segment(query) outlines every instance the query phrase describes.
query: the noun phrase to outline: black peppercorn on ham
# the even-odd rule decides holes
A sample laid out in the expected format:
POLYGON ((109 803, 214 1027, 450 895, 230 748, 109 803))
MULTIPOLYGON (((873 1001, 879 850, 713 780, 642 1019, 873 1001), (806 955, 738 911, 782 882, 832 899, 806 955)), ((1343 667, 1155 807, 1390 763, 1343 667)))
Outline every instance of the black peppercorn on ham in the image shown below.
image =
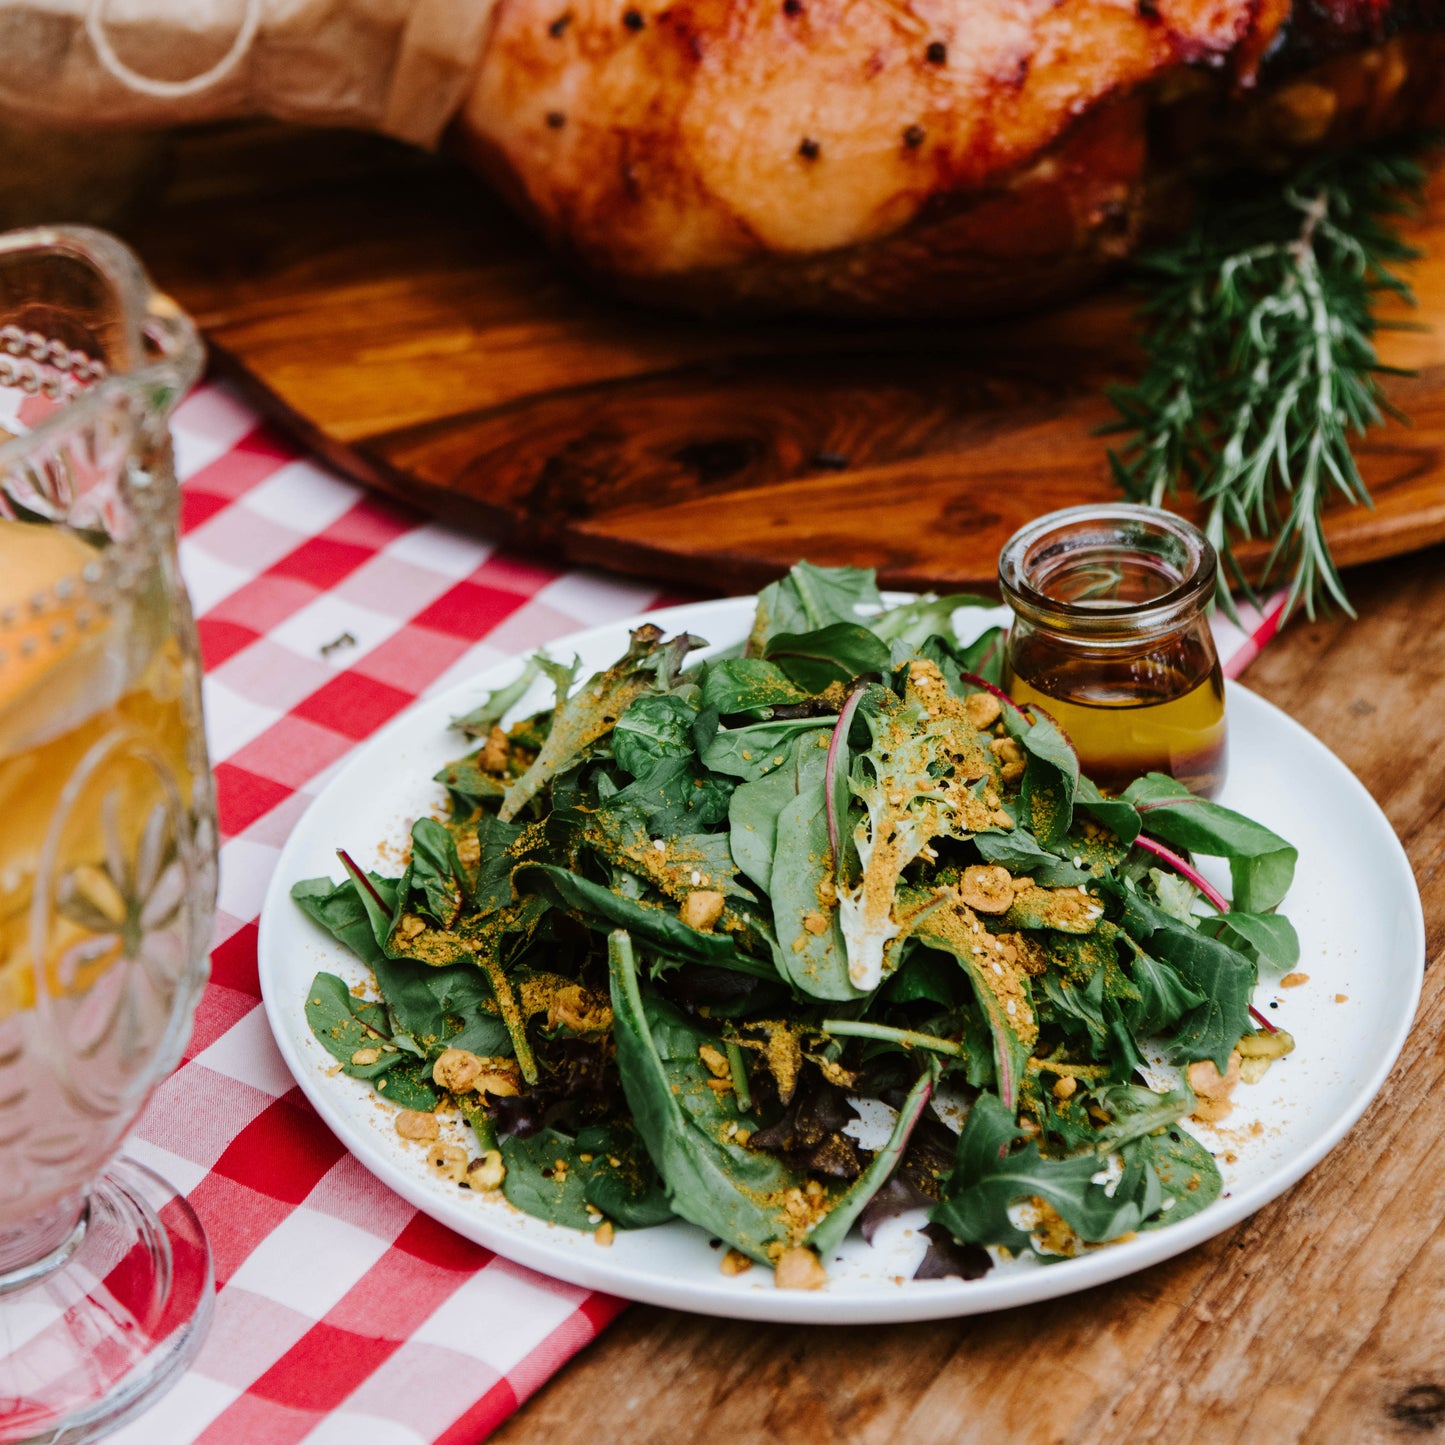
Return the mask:
POLYGON ((643 299, 699 306, 921 315, 998 313, 1069 294, 1127 256, 1152 229, 1182 214, 1192 172, 1238 165, 1280 169, 1319 149, 1422 124, 1445 124, 1445 0, 782 0, 502 0, 459 130, 470 156, 513 195, 548 238, 588 269, 643 299))

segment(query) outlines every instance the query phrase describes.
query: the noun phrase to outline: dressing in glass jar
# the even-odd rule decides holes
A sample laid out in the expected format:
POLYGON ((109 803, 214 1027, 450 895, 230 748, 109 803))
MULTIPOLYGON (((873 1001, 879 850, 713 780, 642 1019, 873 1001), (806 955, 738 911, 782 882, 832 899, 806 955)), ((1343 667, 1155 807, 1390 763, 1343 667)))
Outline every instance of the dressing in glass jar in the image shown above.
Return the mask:
POLYGON ((1037 704, 1062 728, 1078 751, 1083 771, 1104 790, 1118 790, 1147 771, 1166 772, 1198 794, 1214 796, 1223 783, 1226 767, 1226 731, 1223 675, 1205 610, 1214 593, 1217 564, 1214 548, 1196 526, 1156 507, 1122 504, 1079 506, 1048 514, 1018 531, 1001 553, 999 573, 1003 595, 1016 616, 1008 642, 1008 691, 1020 705, 1037 704))

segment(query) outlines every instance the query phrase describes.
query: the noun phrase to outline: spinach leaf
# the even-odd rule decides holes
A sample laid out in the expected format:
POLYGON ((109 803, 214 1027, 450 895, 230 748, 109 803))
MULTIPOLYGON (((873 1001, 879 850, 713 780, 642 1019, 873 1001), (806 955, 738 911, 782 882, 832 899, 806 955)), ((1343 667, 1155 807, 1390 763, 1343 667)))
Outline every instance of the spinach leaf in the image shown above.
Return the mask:
POLYGON ((730 778, 715 774, 700 766, 693 756, 672 756, 659 759, 631 783, 606 799, 604 806, 608 811, 636 809, 646 817, 648 829, 656 836, 686 833, 713 826, 727 817, 729 802, 735 784, 730 778))
POLYGON ((1098 822, 1111 830, 1124 845, 1132 844, 1143 828, 1140 816, 1131 803, 1117 798, 1105 798, 1090 779, 1081 776, 1078 783, 1077 796, 1078 805, 1098 822))
POLYGON ((1277 834, 1241 814, 1197 797, 1167 775, 1152 773, 1132 785, 1123 796, 1137 811, 1150 835, 1196 854, 1226 858, 1230 865, 1233 888, 1233 907, 1243 913, 1268 913, 1282 901, 1291 884, 1299 852, 1277 834))
POLYGON ((382 997, 397 1028, 411 1036, 425 1055, 433 1059, 444 1047, 463 1048, 483 1056, 505 1055, 513 1052, 508 1031, 498 1016, 491 985, 485 972, 472 963, 435 966, 408 959, 382 958, 372 965, 382 997))
POLYGON ((761 658, 752 657, 707 663, 702 685, 703 708, 713 708, 720 715, 752 714, 779 706, 796 704, 807 700, 810 694, 795 685, 777 665, 761 658))
POLYGON ((511 879, 512 871, 520 860, 514 851, 523 838, 524 826, 504 822, 494 814, 485 813, 479 821, 476 829, 480 852, 479 865, 473 895, 473 902, 481 915, 486 916, 510 905, 514 897, 511 879))
POLYGON ((595 1230, 601 1221, 588 1212, 586 1194, 590 1170, 572 1167, 576 1159, 575 1140, 549 1127, 528 1138, 502 1137, 499 1147, 507 1170, 501 1187, 505 1198, 515 1207, 535 1217, 589 1232, 595 1230))
POLYGON ((839 622, 813 632, 775 634, 767 644, 766 659, 776 664, 792 682, 814 694, 821 693, 832 683, 848 683, 867 673, 885 677, 892 671, 889 648, 875 633, 859 623, 839 622))
POLYGON ((868 625, 883 641, 904 643, 911 652, 915 652, 931 637, 939 635, 953 645, 957 635, 954 625, 954 614, 962 609, 980 609, 996 611, 999 604, 978 594, 961 593, 942 596, 926 596, 890 609, 866 621, 868 625))
POLYGON ((883 605, 872 569, 816 567, 804 561, 791 568, 787 576, 762 590, 746 650, 748 656, 760 655, 771 637, 780 632, 803 632, 820 629, 834 622, 858 622, 860 608, 877 609, 883 605))
POLYGON ((1300 957, 1299 939, 1295 928, 1287 918, 1277 913, 1244 913, 1232 911, 1227 914, 1202 919, 1199 923, 1200 930, 1220 940, 1241 953, 1256 960, 1262 966, 1283 974, 1295 967, 1300 957))
POLYGON ((720 1095, 707 1087, 708 1074, 698 1052, 704 1044, 719 1048, 722 1040, 702 1032, 672 1007, 640 991, 629 937, 617 931, 609 939, 612 1002, 618 1065, 630 1112, 652 1160, 662 1178, 675 1212, 765 1264, 770 1262, 769 1247, 789 1243, 787 1216, 781 1204, 785 1190, 799 1186, 803 1180, 770 1155, 738 1145, 728 1127, 746 1121, 732 1094, 720 1095))
POLYGON ((1223 1182, 1213 1156, 1180 1124, 1162 1131, 1138 1137, 1123 1147, 1125 1161, 1148 1166, 1158 1178, 1164 1196, 1159 1210, 1140 1225, 1140 1229, 1154 1229, 1176 1223, 1203 1210, 1222 1194, 1223 1182))
POLYGON ((1044 888, 1072 887, 1092 881, 1092 875, 1040 847, 1031 835, 1021 828, 1009 832, 987 831, 975 835, 974 842, 984 862, 1005 866, 1015 875, 1030 875, 1044 888))
POLYGON ((783 972, 805 997, 824 1000, 852 1000, 863 995, 849 980, 849 962, 835 902, 824 902, 825 890, 833 884, 834 873, 826 814, 826 749, 800 746, 796 771, 797 791, 777 816, 774 857, 768 886, 783 972))
POLYGON ((308 1024, 317 1040, 341 1065, 344 1072, 354 1078, 375 1079, 398 1061, 396 1052, 380 1053, 380 1043, 391 1041, 385 1011, 381 1003, 361 1001, 352 996, 344 980, 327 972, 318 972, 308 993, 305 1010, 308 1024), (355 1063, 352 1056, 364 1049, 376 1049, 380 1057, 370 1063, 355 1063))
POLYGON ((1149 938, 1149 950, 1176 969, 1190 990, 1204 999, 1181 1018, 1171 1040, 1168 1057, 1176 1064, 1211 1059, 1222 1074, 1227 1066, 1229 1054, 1249 1025, 1248 1007, 1256 979, 1254 964, 1232 948, 1193 929, 1175 926, 1158 928, 1149 938))
MULTIPOLYGON (((386 914, 379 938, 370 913, 364 903, 362 891, 350 877, 338 885, 323 877, 300 881, 291 889, 291 897, 304 912, 364 962, 372 965, 378 957, 385 957, 383 945, 390 929, 390 912, 386 914)), ((395 889, 395 882, 371 873, 368 877, 383 898, 395 889)))
POLYGON ((786 763, 790 750, 788 745, 801 734, 816 731, 831 719, 802 718, 770 721, 718 732, 702 753, 702 761, 710 770, 753 782, 786 763))
POLYGON ((576 1167, 586 1171, 585 1201, 622 1228, 648 1228, 676 1218, 662 1182, 634 1128, 624 1125, 612 1127, 592 1126, 579 1131, 576 1141, 576 1167))
POLYGON ((739 784, 731 795, 728 812, 732 856, 739 869, 765 892, 769 889, 775 851, 778 819, 783 810, 797 795, 797 755, 824 752, 816 744, 820 737, 826 746, 828 732, 800 733, 787 743, 786 764, 773 769, 758 780, 739 784))
POLYGON ((637 778, 649 772, 653 763, 664 758, 689 758, 693 755, 692 730, 698 710, 676 693, 639 697, 624 713, 614 728, 612 739, 613 756, 619 767, 637 778))

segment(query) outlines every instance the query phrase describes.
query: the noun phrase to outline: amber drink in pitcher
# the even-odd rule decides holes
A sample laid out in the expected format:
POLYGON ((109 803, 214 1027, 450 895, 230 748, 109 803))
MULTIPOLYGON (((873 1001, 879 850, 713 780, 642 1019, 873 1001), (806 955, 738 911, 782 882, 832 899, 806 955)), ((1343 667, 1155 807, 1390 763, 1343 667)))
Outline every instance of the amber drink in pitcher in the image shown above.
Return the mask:
POLYGON ((202 726, 194 625, 176 564, 177 491, 166 419, 201 364, 193 325, 152 289, 133 256, 113 238, 84 228, 49 228, 0 236, 0 1445, 94 1440, 138 1411, 185 1366, 204 1334, 213 1288, 205 1237, 186 1200, 140 1163, 116 1156, 152 1089, 178 1062, 204 978, 216 887, 214 805, 202 726))
POLYGON ((1166 772, 1198 794, 1213 797, 1223 784, 1226 767, 1225 683, 1205 610, 1214 593, 1217 561, 1212 545, 1194 525, 1159 508, 1122 504, 1074 507, 1046 515, 1015 534, 1001 554, 999 576, 1004 596, 1016 616, 1008 642, 1008 689, 1018 703, 1039 705, 1064 730, 1078 751, 1083 771, 1104 790, 1117 790, 1148 771, 1166 772))

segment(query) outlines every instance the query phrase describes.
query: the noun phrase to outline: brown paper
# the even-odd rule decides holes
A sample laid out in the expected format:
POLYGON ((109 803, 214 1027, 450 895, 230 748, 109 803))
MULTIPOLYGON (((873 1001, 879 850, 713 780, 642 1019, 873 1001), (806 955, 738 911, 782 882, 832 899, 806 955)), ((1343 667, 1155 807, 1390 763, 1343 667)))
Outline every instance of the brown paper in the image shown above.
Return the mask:
POLYGON ((420 145, 433 145, 464 98, 483 48, 495 0, 0 0, 0 113, 13 120, 80 129, 102 126, 168 125, 258 113, 304 122, 380 130, 420 145))

